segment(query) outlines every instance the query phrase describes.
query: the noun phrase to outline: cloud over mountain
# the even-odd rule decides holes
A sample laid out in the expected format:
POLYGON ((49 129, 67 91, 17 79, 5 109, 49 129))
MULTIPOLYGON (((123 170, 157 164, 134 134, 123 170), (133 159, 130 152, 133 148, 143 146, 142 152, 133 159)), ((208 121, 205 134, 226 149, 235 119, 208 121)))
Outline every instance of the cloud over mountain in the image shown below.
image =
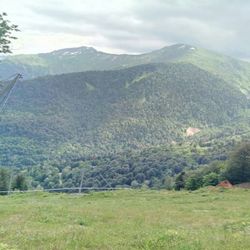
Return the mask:
POLYGON ((238 0, 227 1, 205 0, 201 1, 189 0, 168 1, 159 0, 129 1, 113 0, 104 2, 99 0, 86 1, 75 0, 70 2, 65 0, 61 1, 56 0, 50 1, 35 2, 30 0, 22 0, 17 3, 10 2, 3 0, 6 10, 20 26, 23 31, 20 35, 24 51, 29 49, 27 44, 31 44, 32 40, 40 36, 47 39, 50 42, 44 44, 36 40, 34 46, 43 51, 54 49, 56 45, 60 47, 66 47, 80 45, 92 45, 110 52, 122 52, 137 53, 144 52, 161 47, 167 44, 182 43, 186 43, 208 48, 241 58, 250 58, 250 53, 249 44, 250 36, 246 29, 250 21, 249 10, 250 12, 250 2, 238 0))

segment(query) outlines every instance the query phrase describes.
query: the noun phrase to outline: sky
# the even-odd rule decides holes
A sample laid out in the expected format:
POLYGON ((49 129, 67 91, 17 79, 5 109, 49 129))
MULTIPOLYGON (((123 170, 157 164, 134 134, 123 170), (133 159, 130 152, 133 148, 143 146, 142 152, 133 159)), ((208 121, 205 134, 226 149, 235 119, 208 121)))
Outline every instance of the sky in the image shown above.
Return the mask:
POLYGON ((113 53, 127 53, 134 54, 148 52, 166 46, 178 43, 183 43, 205 48, 246 60, 250 59, 250 34, 249 30, 250 22, 250 1, 246 0, 69 0, 0 0, 1 12, 7 12, 9 21, 18 25, 21 32, 16 33, 18 40, 13 43, 12 48, 14 54, 29 53, 41 53, 63 48, 85 46, 90 46, 102 51, 113 53))

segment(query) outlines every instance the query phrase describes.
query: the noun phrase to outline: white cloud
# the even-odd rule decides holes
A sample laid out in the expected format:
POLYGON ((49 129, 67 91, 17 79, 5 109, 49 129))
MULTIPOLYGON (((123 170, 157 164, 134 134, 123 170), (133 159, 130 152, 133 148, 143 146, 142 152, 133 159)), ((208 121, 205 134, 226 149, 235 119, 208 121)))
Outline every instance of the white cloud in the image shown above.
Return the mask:
POLYGON ((99 0, 46 0, 42 1, 26 0, 1 0, 1 4, 6 7, 3 11, 8 13, 10 19, 20 27, 19 39, 13 46, 15 53, 43 52, 65 47, 84 46, 92 46, 110 52, 126 52, 133 53, 149 51, 172 43, 188 43, 240 57, 249 58, 250 54, 249 44, 250 40, 250 35, 247 31, 250 20, 250 2, 242 0, 221 1, 213 0, 142 0, 111 0, 107 1, 99 0))

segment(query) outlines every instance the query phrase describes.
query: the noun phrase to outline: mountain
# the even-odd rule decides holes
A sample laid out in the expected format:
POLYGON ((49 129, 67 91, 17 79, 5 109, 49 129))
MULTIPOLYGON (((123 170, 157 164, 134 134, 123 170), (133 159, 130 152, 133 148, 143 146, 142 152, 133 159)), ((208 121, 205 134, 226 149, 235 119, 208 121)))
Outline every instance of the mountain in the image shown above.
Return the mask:
POLYGON ((133 149, 138 149, 184 141, 186 140, 186 128, 199 128, 201 132, 214 128, 226 126, 233 122, 245 117, 249 109, 249 100, 240 90, 222 79, 190 63, 169 63, 167 64, 146 64, 118 70, 106 71, 93 71, 42 77, 21 82, 17 86, 1 119, 0 126, 1 150, 1 165, 11 164, 22 166, 36 164, 46 157, 70 157, 74 155, 99 155, 133 149))
POLYGON ((45 75, 78 72, 94 70, 106 70, 119 69, 133 66, 148 63, 156 63, 170 61, 174 60, 183 56, 187 53, 187 49, 179 49, 175 46, 170 46, 158 51, 146 54, 138 55, 120 55, 110 54, 98 51, 90 47, 84 47, 64 49, 58 50, 48 53, 29 55, 24 55, 10 56, 4 59, 1 63, 0 74, 2 77, 6 77, 15 72, 20 72, 27 78, 32 78, 45 75))
POLYGON ((184 62, 193 64, 227 81, 241 90, 245 94, 249 96, 250 88, 250 63, 245 62, 210 51, 193 46, 184 44, 176 44, 152 52, 139 55, 129 55, 123 54, 119 55, 106 53, 98 51, 90 47, 82 47, 57 50, 50 53, 46 53, 29 55, 22 55, 10 56, 2 60, 0 67, 0 75, 2 78, 6 78, 14 73, 18 72, 23 74, 25 78, 34 78, 38 76, 50 75, 85 71, 96 70, 110 70, 126 68, 142 64, 153 63, 184 62))
POLYGON ((130 185, 135 180, 140 183, 147 179, 152 187, 161 187, 167 175, 174 175, 185 169, 196 168, 216 160, 226 159, 228 153, 235 143, 243 138, 249 138, 250 96, 250 64, 200 48, 183 44, 178 44, 140 55, 116 55, 99 52, 92 48, 85 47, 59 50, 49 53, 34 55, 22 55, 3 58, 1 62, 0 75, 4 78, 16 72, 22 72, 26 79, 17 84, 5 110, 0 117, 0 165, 16 168, 31 177, 32 186, 57 187, 78 185, 81 168, 85 168, 86 177, 83 182, 87 185, 104 186, 100 173, 114 186, 121 185, 130 185))

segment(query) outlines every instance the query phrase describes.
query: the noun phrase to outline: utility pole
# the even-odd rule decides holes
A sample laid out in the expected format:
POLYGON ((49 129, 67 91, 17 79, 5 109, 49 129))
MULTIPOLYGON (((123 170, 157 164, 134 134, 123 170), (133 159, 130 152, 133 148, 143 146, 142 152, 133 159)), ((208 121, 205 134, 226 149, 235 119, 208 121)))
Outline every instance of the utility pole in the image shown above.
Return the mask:
POLYGON ((84 174, 84 170, 82 168, 81 173, 81 179, 79 189, 79 195, 81 193, 83 181, 84 174))
MULTIPOLYGON (((16 84, 18 80, 22 78, 22 75, 18 73, 19 74, 16 74, 13 80, 0 92, 0 96, 3 96, 3 99, 0 103, 0 112, 3 112, 9 98, 13 91, 16 84)), ((8 191, 8 195, 10 194, 11 190, 12 181, 13 177, 13 169, 11 168, 10 178, 9 182, 8 191)))
POLYGON ((11 190, 12 181, 13 177, 13 170, 11 167, 11 170, 9 182, 8 191, 8 196, 10 194, 11 190))
POLYGON ((7 86, 5 86, 3 90, 0 91, 0 97, 4 97, 3 98, 0 103, 0 112, 4 112, 3 111, 7 103, 9 98, 13 91, 17 82, 18 82, 18 80, 22 78, 22 75, 18 73, 19 74, 16 74, 14 78, 10 83, 11 84, 7 84, 7 86))

